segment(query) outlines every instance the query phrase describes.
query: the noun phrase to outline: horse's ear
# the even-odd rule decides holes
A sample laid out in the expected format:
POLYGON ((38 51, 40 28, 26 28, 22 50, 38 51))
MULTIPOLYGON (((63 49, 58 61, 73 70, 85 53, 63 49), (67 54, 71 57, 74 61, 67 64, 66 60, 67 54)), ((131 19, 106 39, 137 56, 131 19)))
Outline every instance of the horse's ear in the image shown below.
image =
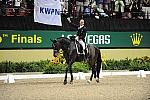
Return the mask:
POLYGON ((57 40, 54 40, 50 39, 53 43, 57 42, 57 40))
POLYGON ((55 40, 49 39, 53 42, 55 40))

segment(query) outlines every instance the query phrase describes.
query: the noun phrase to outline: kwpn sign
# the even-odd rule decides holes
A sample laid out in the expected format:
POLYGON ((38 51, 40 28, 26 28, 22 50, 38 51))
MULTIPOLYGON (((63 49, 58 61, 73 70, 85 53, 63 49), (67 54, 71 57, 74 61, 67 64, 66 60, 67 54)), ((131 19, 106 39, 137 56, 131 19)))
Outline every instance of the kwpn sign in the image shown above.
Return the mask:
MULTIPOLYGON (((52 48, 50 39, 55 39, 59 37, 68 37, 68 38, 73 35, 76 35, 76 32, 56 31, 8 31, 6 30, 2 31, 1 29, 0 34, 0 49, 15 48, 52 48)), ((86 43, 96 45, 97 47, 106 48, 144 48, 150 48, 150 32, 101 32, 95 31, 97 32, 92 31, 88 31, 88 35, 86 37, 86 43)))
POLYGON ((47 8, 41 7, 40 8, 40 13, 44 14, 55 15, 60 15, 60 9, 47 8))
POLYGON ((62 26, 60 11, 61 9, 61 5, 60 0, 34 0, 34 22, 42 23, 44 24, 53 25, 62 26))

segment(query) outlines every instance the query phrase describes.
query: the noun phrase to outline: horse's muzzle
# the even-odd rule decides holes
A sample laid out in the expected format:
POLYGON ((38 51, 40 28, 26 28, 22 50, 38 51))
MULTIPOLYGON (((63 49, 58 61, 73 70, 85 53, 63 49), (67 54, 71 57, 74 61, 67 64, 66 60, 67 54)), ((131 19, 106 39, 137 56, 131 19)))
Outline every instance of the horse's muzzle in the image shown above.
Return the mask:
POLYGON ((53 50, 53 56, 56 57, 57 57, 58 54, 58 50, 53 50))

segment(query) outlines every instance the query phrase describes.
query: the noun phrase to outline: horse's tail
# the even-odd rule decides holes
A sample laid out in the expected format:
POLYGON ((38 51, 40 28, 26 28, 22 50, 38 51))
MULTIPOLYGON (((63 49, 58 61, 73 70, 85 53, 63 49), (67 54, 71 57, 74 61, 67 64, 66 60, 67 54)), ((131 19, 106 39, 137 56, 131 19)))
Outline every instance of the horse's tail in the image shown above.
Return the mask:
POLYGON ((99 79, 99 75, 102 62, 101 53, 99 49, 97 60, 97 70, 96 68, 98 77, 99 79))

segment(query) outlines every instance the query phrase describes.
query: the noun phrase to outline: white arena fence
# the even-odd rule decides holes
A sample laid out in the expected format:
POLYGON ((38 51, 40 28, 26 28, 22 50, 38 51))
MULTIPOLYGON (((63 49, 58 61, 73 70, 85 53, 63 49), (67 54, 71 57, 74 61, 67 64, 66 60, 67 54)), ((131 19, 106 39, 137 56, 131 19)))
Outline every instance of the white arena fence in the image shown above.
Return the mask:
MULTIPOLYGON (((4 76, 0 76, 0 80, 4 80, 4 83, 15 83, 15 80, 24 79, 29 79, 44 78, 64 78, 65 76, 65 74, 43 74, 27 75, 18 75, 8 74, 4 76)), ((147 74, 150 74, 150 71, 146 71, 142 70, 137 71, 121 72, 102 72, 102 71, 101 69, 100 78, 103 78, 105 76, 115 76, 120 75, 118 76, 130 75, 134 75, 138 77, 146 77, 147 74)), ((78 73, 73 73, 75 79, 78 79, 85 80, 87 76, 91 76, 91 73, 86 73, 80 72, 78 73)), ((70 75, 67 76, 70 77, 70 75)))

